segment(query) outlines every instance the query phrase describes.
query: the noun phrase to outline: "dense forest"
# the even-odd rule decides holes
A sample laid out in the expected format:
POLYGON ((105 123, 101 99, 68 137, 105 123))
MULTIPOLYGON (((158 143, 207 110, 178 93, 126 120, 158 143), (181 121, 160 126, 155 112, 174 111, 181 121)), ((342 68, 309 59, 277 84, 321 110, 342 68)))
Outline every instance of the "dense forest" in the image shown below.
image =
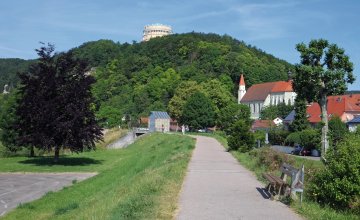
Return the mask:
POLYGON ((23 72, 27 70, 32 62, 35 62, 32 60, 25 60, 17 58, 8 58, 4 59, 0 59, 0 85, 1 93, 4 86, 6 83, 10 88, 14 88, 17 84, 19 81, 19 79, 17 75, 18 72, 23 72))
MULTIPOLYGON (((199 91, 203 93, 213 101, 214 108, 217 114, 227 105, 236 101, 238 80, 242 72, 245 76, 247 87, 256 83, 280 80, 286 80, 288 70, 294 70, 292 65, 243 42, 226 35, 222 36, 216 34, 189 33, 185 34, 179 34, 153 39, 147 42, 122 43, 116 43, 110 40, 102 40, 86 43, 69 51, 76 57, 87 61, 92 74, 96 77, 97 81, 93 87, 93 93, 97 100, 95 104, 98 118, 104 126, 111 126, 120 125, 122 117, 136 119, 140 116, 148 115, 149 111, 156 110, 167 110, 175 119, 180 119, 182 108, 186 100, 194 93, 199 91)), ((24 71, 30 61, 23 62, 17 66, 11 63, 9 59, 3 59, 1 63, 7 62, 9 66, 0 67, 0 78, 2 83, 17 82, 15 71, 24 71)))

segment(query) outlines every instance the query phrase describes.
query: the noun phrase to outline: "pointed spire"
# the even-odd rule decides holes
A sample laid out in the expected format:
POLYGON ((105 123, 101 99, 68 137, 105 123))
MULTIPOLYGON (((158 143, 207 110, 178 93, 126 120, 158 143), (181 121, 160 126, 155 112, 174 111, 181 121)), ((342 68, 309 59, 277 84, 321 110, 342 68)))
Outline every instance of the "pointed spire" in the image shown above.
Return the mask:
POLYGON ((239 84, 241 86, 245 86, 245 83, 243 74, 241 74, 241 76, 239 84))

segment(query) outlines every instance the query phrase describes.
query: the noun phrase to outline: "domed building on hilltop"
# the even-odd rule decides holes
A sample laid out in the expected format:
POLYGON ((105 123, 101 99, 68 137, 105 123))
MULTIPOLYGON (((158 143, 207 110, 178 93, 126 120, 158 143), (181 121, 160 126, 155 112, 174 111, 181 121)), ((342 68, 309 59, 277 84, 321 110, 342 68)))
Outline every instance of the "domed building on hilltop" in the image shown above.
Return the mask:
POLYGON ((160 24, 154 24, 150 25, 146 25, 144 28, 142 41, 147 41, 151 39, 151 38, 160 37, 172 34, 172 30, 171 26, 160 24))

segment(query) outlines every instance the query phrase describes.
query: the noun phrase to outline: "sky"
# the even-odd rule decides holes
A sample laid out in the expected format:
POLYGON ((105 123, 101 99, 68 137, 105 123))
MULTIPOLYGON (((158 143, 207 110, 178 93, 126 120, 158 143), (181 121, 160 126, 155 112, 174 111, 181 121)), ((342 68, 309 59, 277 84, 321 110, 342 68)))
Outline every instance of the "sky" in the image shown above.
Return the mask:
POLYGON ((174 33, 196 32, 226 34, 243 41, 290 63, 295 64, 299 62, 299 54, 295 48, 296 44, 302 42, 307 43, 312 39, 324 38, 344 49, 354 64, 354 73, 357 77, 356 82, 348 87, 352 90, 360 90, 360 0, 354 0, 262 0, 177 0, 145 0, 141 1, 107 0, 1 0, 0 5, 0 58, 15 58, 32 59, 37 57, 34 50, 40 46, 39 42, 49 42, 55 44, 57 51, 66 51, 83 43, 101 39, 110 39, 119 43, 141 41, 144 26, 149 24, 160 23, 172 26, 174 33))

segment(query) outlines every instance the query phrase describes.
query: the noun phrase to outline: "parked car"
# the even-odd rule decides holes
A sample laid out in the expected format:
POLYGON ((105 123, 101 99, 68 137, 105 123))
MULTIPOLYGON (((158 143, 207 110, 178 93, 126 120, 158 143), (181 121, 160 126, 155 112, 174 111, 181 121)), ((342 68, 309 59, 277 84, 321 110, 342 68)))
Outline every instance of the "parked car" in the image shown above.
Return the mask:
POLYGON ((291 151, 291 154, 296 155, 305 156, 309 156, 311 155, 311 151, 304 148, 306 147, 298 145, 297 145, 293 151, 291 151))

